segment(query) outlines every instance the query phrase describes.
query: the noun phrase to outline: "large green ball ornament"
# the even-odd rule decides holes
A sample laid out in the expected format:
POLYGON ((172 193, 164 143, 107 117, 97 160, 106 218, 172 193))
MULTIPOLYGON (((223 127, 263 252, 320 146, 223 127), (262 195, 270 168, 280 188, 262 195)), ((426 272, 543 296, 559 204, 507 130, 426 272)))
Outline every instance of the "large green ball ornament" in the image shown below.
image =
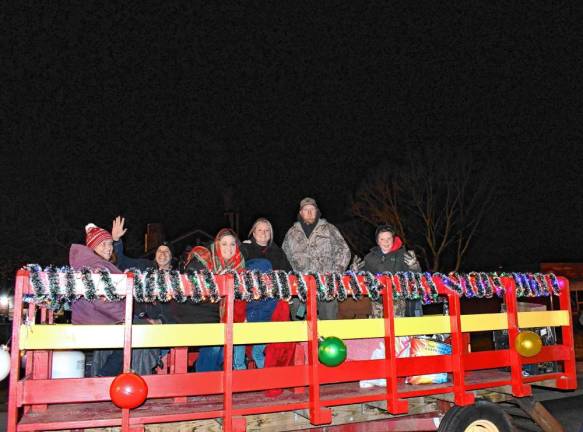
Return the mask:
POLYGON ((326 366, 333 367, 337 366, 344 362, 347 356, 347 348, 344 342, 339 337, 327 337, 320 340, 318 354, 319 361, 326 366))

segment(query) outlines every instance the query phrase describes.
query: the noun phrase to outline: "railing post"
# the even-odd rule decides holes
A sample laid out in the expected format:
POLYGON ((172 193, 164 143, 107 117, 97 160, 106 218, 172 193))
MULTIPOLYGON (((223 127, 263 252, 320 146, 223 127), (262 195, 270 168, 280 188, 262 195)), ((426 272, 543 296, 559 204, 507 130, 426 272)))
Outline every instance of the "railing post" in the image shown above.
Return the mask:
POLYGON ((575 357, 571 307, 570 300, 569 283, 567 279, 563 277, 559 277, 560 289, 559 299, 560 309, 568 312, 569 325, 561 327, 562 339, 562 344, 568 351, 568 358, 564 360, 563 375, 556 380, 556 384, 557 388, 565 390, 577 389, 576 362, 575 357))
POLYGON ((310 404, 309 408, 310 422, 314 425, 318 425, 331 423, 332 419, 332 414, 330 409, 321 407, 320 396, 320 376, 319 372, 320 364, 318 356, 319 345, 318 322, 317 299, 317 291, 315 278, 310 276, 306 281, 307 287, 307 314, 308 344, 309 389, 309 398, 310 404))
MULTIPOLYGON (((125 296, 125 309, 124 332, 123 365, 123 372, 128 374, 131 370, 132 348, 132 336, 133 314, 133 293, 134 277, 133 273, 128 273, 126 276, 125 296)), ((126 408, 122 408, 122 432, 130 432, 130 410, 126 408)))
POLYGON ((224 412, 223 419, 223 431, 228 432, 233 432, 244 431, 246 422, 244 417, 233 418, 233 355, 234 348, 233 344, 234 302, 234 284, 233 275, 228 274, 219 277, 219 291, 226 293, 222 301, 226 301, 225 314, 223 319, 225 327, 223 357, 224 355, 223 366, 224 366, 223 373, 223 408, 224 412))
POLYGON ((452 364, 453 380, 454 400, 457 406, 469 405, 474 403, 475 397, 473 393, 469 393, 465 391, 465 374, 464 347, 465 343, 463 334, 461 330, 461 308, 459 295, 450 291, 447 295, 449 304, 450 324, 450 331, 452 346, 452 364))
POLYGON ((522 383, 522 361, 520 355, 517 351, 514 346, 516 338, 519 332, 518 321, 518 311, 516 295, 516 286, 513 278, 507 277, 504 282, 506 309, 508 324, 508 344, 511 372, 511 382, 512 394, 517 397, 532 396, 532 390, 530 385, 522 383))
POLYGON ((19 270, 16 277, 12 333, 10 361, 11 365, 10 369, 9 388, 7 432, 15 432, 18 419, 18 407, 17 402, 20 395, 17 394, 20 365, 20 341, 19 336, 22 322, 23 306, 22 302, 25 283, 28 282, 29 273, 25 270, 19 270))
POLYGON ((387 398, 387 411, 392 414, 404 414, 408 412, 408 401, 398 398, 398 382, 396 353, 395 344, 396 340, 395 333, 393 296, 392 291, 392 279, 386 275, 381 277, 381 282, 385 288, 383 296, 384 323, 385 365, 385 371, 387 398))

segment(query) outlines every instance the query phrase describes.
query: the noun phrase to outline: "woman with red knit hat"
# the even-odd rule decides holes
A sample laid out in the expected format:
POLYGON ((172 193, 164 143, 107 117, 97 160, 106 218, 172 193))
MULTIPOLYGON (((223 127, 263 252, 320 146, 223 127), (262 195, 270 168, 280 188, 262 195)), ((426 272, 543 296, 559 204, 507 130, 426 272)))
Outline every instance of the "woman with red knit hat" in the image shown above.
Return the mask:
MULTIPOLYGON (((113 253, 113 242, 112 235, 107 231, 91 223, 85 226, 86 235, 85 245, 75 244, 71 245, 69 256, 69 262, 71 267, 78 270, 85 267, 93 270, 104 269, 113 274, 120 274, 122 273, 111 261, 113 253)), ((103 300, 88 301, 84 298, 80 298, 72 304, 72 324, 108 324, 120 322, 124 321, 125 309, 124 302, 107 302, 103 300)))
MULTIPOLYGON (((74 269, 88 268, 92 270, 106 269, 112 274, 119 274, 123 273, 111 262, 113 254, 113 241, 111 233, 91 223, 85 227, 86 234, 85 245, 73 244, 70 249, 69 258, 70 266, 74 269)), ((89 301, 82 297, 73 302, 71 307, 73 324, 114 324, 123 322, 125 318, 125 301, 106 301, 102 298, 89 301)), ((121 350, 98 350, 94 351, 92 375, 103 376, 114 376, 122 372, 121 350)), ((132 367, 138 373, 143 375, 152 373, 153 367, 158 363, 159 349, 137 349, 132 351, 132 367)))

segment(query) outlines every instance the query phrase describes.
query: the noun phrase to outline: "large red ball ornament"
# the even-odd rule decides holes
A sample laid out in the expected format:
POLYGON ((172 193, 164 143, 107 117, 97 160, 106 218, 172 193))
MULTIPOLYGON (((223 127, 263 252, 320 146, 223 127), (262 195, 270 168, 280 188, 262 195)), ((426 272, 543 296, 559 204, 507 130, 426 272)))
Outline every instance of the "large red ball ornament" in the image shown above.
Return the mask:
POLYGON ((118 407, 132 409, 141 405, 147 399, 148 388, 146 382, 141 376, 134 373, 122 373, 113 380, 110 389, 110 396, 113 403, 118 407))

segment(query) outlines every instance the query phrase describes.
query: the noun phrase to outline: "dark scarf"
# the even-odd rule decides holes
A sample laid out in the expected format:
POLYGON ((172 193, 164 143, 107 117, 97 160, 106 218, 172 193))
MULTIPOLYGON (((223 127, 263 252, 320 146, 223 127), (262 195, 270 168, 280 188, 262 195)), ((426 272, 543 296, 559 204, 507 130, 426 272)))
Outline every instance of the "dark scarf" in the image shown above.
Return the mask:
POLYGON ((308 239, 316 226, 319 220, 319 215, 312 224, 306 224, 300 217, 300 223, 305 234, 308 239))
POLYGON ((261 254, 265 256, 267 254, 269 247, 269 242, 267 246, 262 246, 257 243, 254 237, 251 237, 251 241, 254 246, 258 249, 261 254))

